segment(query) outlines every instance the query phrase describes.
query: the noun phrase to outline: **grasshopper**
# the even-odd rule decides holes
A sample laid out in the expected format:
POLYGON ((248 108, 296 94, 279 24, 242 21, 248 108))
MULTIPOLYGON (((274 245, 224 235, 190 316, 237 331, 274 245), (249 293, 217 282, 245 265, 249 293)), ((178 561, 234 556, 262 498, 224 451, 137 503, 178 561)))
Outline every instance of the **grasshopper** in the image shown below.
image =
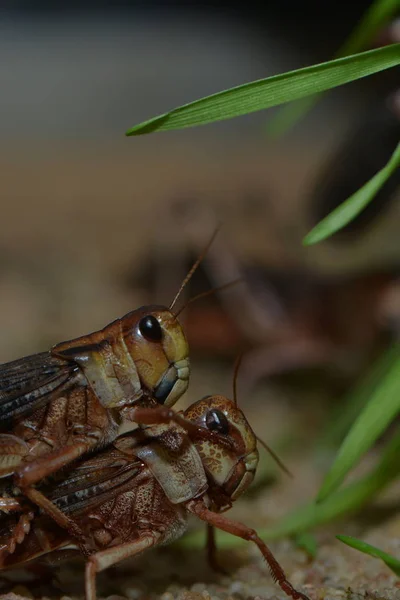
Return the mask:
POLYGON ((14 482, 24 495, 50 515, 59 525, 82 537, 79 527, 34 486, 38 482, 68 465, 87 452, 110 443, 117 436, 119 427, 123 419, 141 424, 141 411, 172 406, 188 388, 190 369, 187 343, 184 332, 177 318, 180 311, 173 313, 173 308, 183 289, 199 265, 216 235, 217 230, 185 278, 170 307, 158 306, 142 307, 111 323, 101 330, 70 341, 58 344, 49 351, 26 357, 0 366, 0 471, 0 477, 14 475, 14 482))
MULTIPOLYGON (((86 557, 85 580, 86 600, 96 600, 96 574, 123 560, 160 545, 164 545, 177 539, 185 532, 189 513, 208 524, 209 537, 208 546, 210 558, 215 552, 212 533, 214 527, 254 543, 268 563, 272 576, 286 594, 295 600, 309 600, 307 596, 293 587, 270 550, 253 529, 222 515, 248 487, 254 478, 259 458, 256 436, 237 403, 222 396, 209 396, 194 403, 183 413, 175 413, 166 407, 158 412, 159 424, 129 432, 117 438, 109 447, 97 451, 93 456, 85 457, 42 487, 43 493, 63 512, 73 517, 85 535, 85 542, 79 545, 68 532, 32 506, 28 507, 26 498, 11 497, 1 499, 0 506, 19 511, 20 515, 5 516, 0 534, 0 569, 22 566, 29 561, 49 557, 53 561, 65 554, 82 554, 86 557)), ((147 409, 150 418, 152 409, 147 409)))

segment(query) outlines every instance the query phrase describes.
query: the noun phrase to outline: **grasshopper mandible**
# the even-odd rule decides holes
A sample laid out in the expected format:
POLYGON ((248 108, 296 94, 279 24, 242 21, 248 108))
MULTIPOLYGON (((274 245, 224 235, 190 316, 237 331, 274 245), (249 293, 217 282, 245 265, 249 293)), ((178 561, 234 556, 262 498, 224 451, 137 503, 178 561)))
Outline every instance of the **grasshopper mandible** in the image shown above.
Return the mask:
MULTIPOLYGON (((269 566, 272 576, 286 594, 295 600, 309 600, 307 596, 293 588, 273 554, 253 529, 222 515, 248 487, 254 478, 258 462, 257 438, 236 402, 221 396, 209 396, 194 403, 182 414, 165 408, 159 424, 129 432, 117 438, 108 448, 98 451, 94 456, 84 457, 65 473, 57 474, 57 479, 43 488, 43 492, 64 512, 72 516, 86 536, 84 545, 78 544, 67 531, 54 524, 47 515, 38 515, 35 509, 23 506, 24 499, 3 498, 3 506, 24 511, 22 515, 5 517, 0 535, 0 568, 5 569, 21 565, 33 559, 54 558, 64 552, 86 555, 85 586, 86 600, 96 600, 96 574, 126 558, 135 556, 151 548, 172 542, 185 532, 188 514, 192 513, 208 524, 208 531, 215 527, 256 544, 269 566)), ((215 549, 209 536, 209 554, 215 549)))
POLYGON ((187 389, 190 370, 187 340, 173 308, 182 290, 197 268, 216 235, 217 229, 205 249, 187 275, 170 307, 148 306, 140 308, 113 322, 100 331, 54 346, 50 351, 23 358, 0 366, 0 432, 0 478, 14 474, 14 482, 27 497, 51 516, 60 526, 68 528, 77 537, 83 534, 76 525, 33 485, 59 470, 97 446, 103 446, 117 437, 119 426, 123 419, 141 424, 141 410, 150 408, 156 412, 158 408, 173 405, 187 389))

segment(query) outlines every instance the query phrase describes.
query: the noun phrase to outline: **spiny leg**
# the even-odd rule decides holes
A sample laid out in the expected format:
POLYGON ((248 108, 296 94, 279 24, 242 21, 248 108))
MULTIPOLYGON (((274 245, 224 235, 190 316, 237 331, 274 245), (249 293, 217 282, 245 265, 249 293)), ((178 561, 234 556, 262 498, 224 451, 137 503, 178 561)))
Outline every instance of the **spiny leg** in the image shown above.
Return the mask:
POLYGON ((14 554, 17 544, 21 544, 24 540, 26 536, 29 532, 31 528, 31 522, 34 518, 34 514, 32 510, 19 516, 19 519, 13 531, 7 544, 7 548, 6 549, 9 554, 14 554))
MULTIPOLYGON (((0 551, 2 553, 12 554, 15 551, 16 545, 22 543, 26 536, 30 530, 30 522, 34 519, 34 514, 31 510, 20 515, 18 521, 11 534, 6 546, 0 551)), ((17 511, 20 512, 24 510, 23 504, 19 498, 0 497, 0 510, 6 514, 17 511)))
POLYGON ((123 560, 134 556, 156 545, 158 540, 159 534, 153 533, 144 534, 138 539, 132 542, 128 542, 96 553, 90 556, 87 561, 85 571, 85 594, 86 600, 96 600, 96 574, 123 560))
POLYGON ((294 600, 310 600, 307 596, 301 592, 297 591, 288 580, 282 568, 266 544, 261 539, 254 530, 238 522, 228 519, 224 516, 213 512, 207 509, 201 501, 190 501, 187 506, 189 510, 205 522, 231 534, 246 540, 255 543, 261 552, 268 564, 273 578, 280 586, 284 592, 294 600))

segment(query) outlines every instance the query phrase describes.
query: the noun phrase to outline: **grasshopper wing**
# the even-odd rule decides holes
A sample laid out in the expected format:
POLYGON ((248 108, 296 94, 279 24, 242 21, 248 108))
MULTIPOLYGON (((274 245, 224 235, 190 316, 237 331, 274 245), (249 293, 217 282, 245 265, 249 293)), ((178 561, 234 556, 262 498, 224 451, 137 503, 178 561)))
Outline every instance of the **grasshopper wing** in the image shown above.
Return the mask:
POLYGON ((43 352, 7 363, 0 366, 0 430, 5 430, 14 422, 30 414, 37 409, 46 405, 55 394, 59 395, 69 387, 69 383, 75 373, 79 371, 79 367, 75 364, 54 356, 49 352, 43 352))
POLYGON ((144 463, 135 457, 128 457, 112 446, 108 451, 96 454, 92 457, 83 459, 78 465, 73 465, 71 469, 56 476, 48 487, 41 488, 48 498, 64 512, 71 514, 106 501, 125 489, 132 486, 132 482, 145 468, 144 463))

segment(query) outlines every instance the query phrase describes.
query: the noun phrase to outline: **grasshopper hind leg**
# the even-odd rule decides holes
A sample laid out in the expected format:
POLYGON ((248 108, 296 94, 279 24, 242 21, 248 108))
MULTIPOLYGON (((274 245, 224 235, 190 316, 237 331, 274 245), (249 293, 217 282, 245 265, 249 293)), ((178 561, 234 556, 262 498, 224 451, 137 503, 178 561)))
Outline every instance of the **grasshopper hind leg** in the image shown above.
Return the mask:
POLYGON ((96 574, 114 565, 123 560, 137 555, 154 546, 158 543, 159 534, 155 533, 144 533, 136 540, 116 546, 103 551, 97 552, 89 557, 86 563, 85 574, 85 600, 96 600, 96 574))

